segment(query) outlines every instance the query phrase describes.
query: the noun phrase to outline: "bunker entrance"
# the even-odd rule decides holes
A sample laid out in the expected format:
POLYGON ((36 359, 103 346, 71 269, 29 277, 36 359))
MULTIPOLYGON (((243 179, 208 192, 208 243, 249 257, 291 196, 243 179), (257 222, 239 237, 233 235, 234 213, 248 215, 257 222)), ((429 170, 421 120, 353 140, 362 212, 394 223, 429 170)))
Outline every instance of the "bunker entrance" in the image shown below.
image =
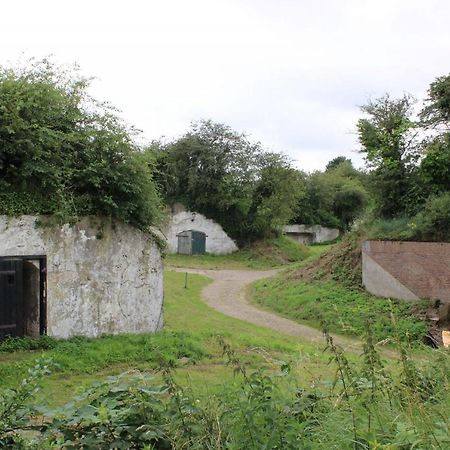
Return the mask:
POLYGON ((194 230, 187 230, 177 234, 178 242, 178 253, 180 254, 195 255, 204 254, 206 250, 206 239, 207 235, 203 232, 194 230))
POLYGON ((46 333, 46 256, 9 256, 0 258, 0 339, 10 336, 26 336, 37 337, 46 333))

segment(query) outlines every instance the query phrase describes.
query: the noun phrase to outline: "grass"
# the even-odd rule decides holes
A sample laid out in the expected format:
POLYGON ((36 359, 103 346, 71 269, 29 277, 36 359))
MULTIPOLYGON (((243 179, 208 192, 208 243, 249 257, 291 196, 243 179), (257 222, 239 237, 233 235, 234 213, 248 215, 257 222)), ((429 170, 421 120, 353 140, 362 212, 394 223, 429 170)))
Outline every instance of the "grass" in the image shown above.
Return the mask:
MULTIPOLYGON (((330 345, 331 352, 323 353, 323 347, 301 342, 294 338, 226 316, 208 307, 200 298, 201 290, 211 281, 206 277, 190 275, 188 288, 184 288, 184 274, 168 271, 165 277, 165 331, 157 334, 109 336, 97 339, 75 338, 65 341, 50 339, 9 341, 0 345, 0 379, 3 385, 22 379, 23 368, 31 367, 38 354, 51 357, 60 365, 54 373, 44 379, 42 392, 33 402, 41 407, 45 400, 51 408, 72 401, 61 408, 49 434, 54 439, 63 434, 75 443, 69 448, 82 448, 77 439, 100 439, 100 448, 116 448, 118 441, 129 444, 132 438, 136 440, 135 448, 142 448, 145 435, 139 431, 150 425, 151 433, 161 429, 161 435, 174 440, 173 448, 206 448, 205 439, 211 439, 208 448, 283 448, 346 449, 445 448, 449 441, 448 419, 449 403, 448 354, 435 352, 417 368, 405 353, 399 363, 389 361, 385 368, 367 339, 363 357, 345 356, 330 345), (158 372, 149 385, 133 385, 133 373, 115 382, 107 381, 109 376, 133 369, 154 374, 163 356, 165 368, 176 366, 172 381, 158 372), (222 355, 223 346, 217 340, 218 335, 223 336, 234 352, 222 355), (90 396, 83 395, 72 404, 73 395, 91 392, 90 396), (95 380, 97 388, 86 390, 95 380), (241 363, 245 365, 245 372, 240 371, 241 363), (227 367, 227 359, 232 361, 231 367, 227 367)), ((264 281, 272 290, 283 289, 283 277, 264 281)), ((329 285, 321 295, 333 292, 340 297, 344 294, 334 285, 329 285)), ((43 413, 49 418, 56 412, 43 408, 43 413)))
POLYGON ((405 339, 419 343, 427 331, 427 324, 416 315, 424 312, 427 306, 426 302, 413 304, 409 302, 392 300, 376 297, 357 289, 352 289, 332 280, 321 280, 306 282, 295 279, 290 279, 285 274, 281 274, 277 277, 258 281, 252 286, 251 293, 254 302, 283 316, 296 321, 309 324, 320 329, 321 318, 326 321, 330 330, 336 333, 362 337, 366 332, 366 321, 370 323, 376 340, 392 339, 397 332, 405 339), (393 323, 392 314, 397 320, 393 323))
POLYGON ((97 379, 134 369, 153 372, 158 367, 161 357, 171 365, 180 367, 176 377, 183 383, 201 391, 210 390, 233 378, 232 370, 226 367, 216 337, 221 334, 235 349, 249 367, 258 368, 270 368, 284 360, 297 360, 299 369, 307 367, 311 377, 319 376, 326 368, 327 359, 317 346, 299 342, 294 338, 226 316, 208 307, 200 298, 201 289, 211 281, 207 277, 190 274, 188 288, 184 289, 184 274, 168 271, 165 275, 165 331, 154 334, 124 334, 116 336, 106 336, 94 339, 78 337, 67 340, 58 340, 46 337, 36 340, 28 338, 4 341, 0 344, 0 382, 2 387, 13 387, 23 378, 39 356, 53 359, 56 365, 52 374, 44 379, 42 397, 52 404, 60 404, 69 400, 71 396, 97 379))
MULTIPOLYGON (((56 366, 55 372, 65 375, 90 375, 107 369, 112 366, 119 365, 123 368, 143 364, 149 367, 156 367, 160 354, 172 365, 176 365, 178 359, 187 358, 196 361, 207 355, 206 350, 191 336, 185 332, 165 331, 157 334, 123 334, 119 336, 105 336, 94 339, 77 337, 66 340, 60 340, 45 338, 46 343, 52 340, 52 348, 45 347, 37 350, 20 350, 10 354, 12 343, 7 341, 0 346, 0 350, 8 348, 6 358, 4 353, 0 355, 0 377, 3 386, 12 385, 27 373, 28 368, 32 367, 36 358, 42 355, 53 360, 56 366)), ((17 346, 21 346, 19 338, 17 346)))
POLYGON ((313 247, 309 247, 295 242, 284 236, 273 239, 257 242, 232 254, 224 255, 216 255, 208 254, 191 256, 187 255, 169 254, 165 256, 165 260, 166 266, 173 267, 183 267, 209 269, 255 269, 259 270, 270 269, 279 267, 305 260, 314 253, 313 247))

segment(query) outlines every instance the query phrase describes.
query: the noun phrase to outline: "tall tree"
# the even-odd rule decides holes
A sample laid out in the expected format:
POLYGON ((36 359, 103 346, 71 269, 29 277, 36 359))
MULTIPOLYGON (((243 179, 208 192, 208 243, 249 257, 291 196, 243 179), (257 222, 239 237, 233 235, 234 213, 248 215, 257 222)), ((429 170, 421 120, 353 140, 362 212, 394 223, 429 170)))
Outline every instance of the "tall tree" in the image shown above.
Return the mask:
POLYGON ((179 139, 167 145, 164 149, 157 151, 157 179, 167 203, 181 202, 191 209, 202 213, 218 222, 240 245, 278 231, 280 224, 289 222, 296 201, 291 200, 298 193, 296 172, 291 169, 289 161, 284 156, 264 151, 261 144, 251 142, 245 134, 238 133, 225 125, 206 120, 194 124, 191 130, 179 139))
POLYGON ((424 107, 420 113, 421 123, 429 132, 430 136, 423 142, 423 157, 420 164, 420 173, 423 191, 429 195, 438 195, 450 191, 450 75, 439 77, 430 85, 424 107))
POLYGON ((442 126, 446 132, 450 132, 450 74, 446 76, 438 77, 430 86, 427 99, 425 101, 425 105, 420 114, 421 122, 426 126, 437 127, 442 126))
POLYGON ((364 174, 354 168, 350 160, 343 157, 339 157, 330 161, 325 172, 315 172, 309 175, 303 175, 305 184, 304 195, 300 197, 297 207, 296 214, 293 222, 312 225, 317 224, 347 230, 355 220, 362 212, 367 203, 368 197, 366 189, 363 184, 364 174))
POLYGON ((381 216, 388 218, 404 213, 408 208, 408 193, 411 187, 411 175, 414 170, 418 155, 415 139, 416 135, 415 129, 416 125, 411 118, 413 101, 412 96, 406 95, 398 99, 392 99, 388 94, 361 107, 367 117, 359 120, 357 126, 359 138, 361 145, 361 152, 365 154, 366 161, 371 171, 372 183, 376 201, 381 216))

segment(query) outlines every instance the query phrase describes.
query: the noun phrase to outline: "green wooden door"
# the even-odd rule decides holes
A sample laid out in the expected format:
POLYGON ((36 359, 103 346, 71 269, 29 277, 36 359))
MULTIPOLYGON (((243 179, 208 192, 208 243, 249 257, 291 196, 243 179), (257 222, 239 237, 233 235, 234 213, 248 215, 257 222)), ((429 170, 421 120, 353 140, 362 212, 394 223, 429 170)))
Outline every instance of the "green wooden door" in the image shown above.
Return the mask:
POLYGON ((206 250, 206 234, 202 232, 196 231, 192 231, 192 253, 193 255, 200 254, 204 254, 206 250))

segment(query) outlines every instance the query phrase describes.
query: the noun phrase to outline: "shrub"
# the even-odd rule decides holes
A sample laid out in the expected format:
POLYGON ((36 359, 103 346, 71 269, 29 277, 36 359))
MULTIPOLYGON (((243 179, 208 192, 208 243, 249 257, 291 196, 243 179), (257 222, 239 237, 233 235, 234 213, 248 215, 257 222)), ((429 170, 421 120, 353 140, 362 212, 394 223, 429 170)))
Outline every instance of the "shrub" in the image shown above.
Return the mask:
POLYGON ((149 153, 142 153, 134 142, 136 132, 120 120, 113 108, 90 97, 88 93, 89 80, 80 75, 78 68, 68 69, 58 67, 46 60, 32 61, 27 67, 15 69, 0 67, 0 214, 14 215, 25 214, 49 214, 57 216, 61 221, 73 220, 82 215, 94 215, 112 216, 139 227, 155 224, 160 217, 161 203, 153 179, 153 159, 149 153))
POLYGON ((428 199, 423 209, 416 217, 417 226, 416 235, 425 240, 446 241, 450 241, 450 193, 447 192, 438 196, 433 196, 428 199))

